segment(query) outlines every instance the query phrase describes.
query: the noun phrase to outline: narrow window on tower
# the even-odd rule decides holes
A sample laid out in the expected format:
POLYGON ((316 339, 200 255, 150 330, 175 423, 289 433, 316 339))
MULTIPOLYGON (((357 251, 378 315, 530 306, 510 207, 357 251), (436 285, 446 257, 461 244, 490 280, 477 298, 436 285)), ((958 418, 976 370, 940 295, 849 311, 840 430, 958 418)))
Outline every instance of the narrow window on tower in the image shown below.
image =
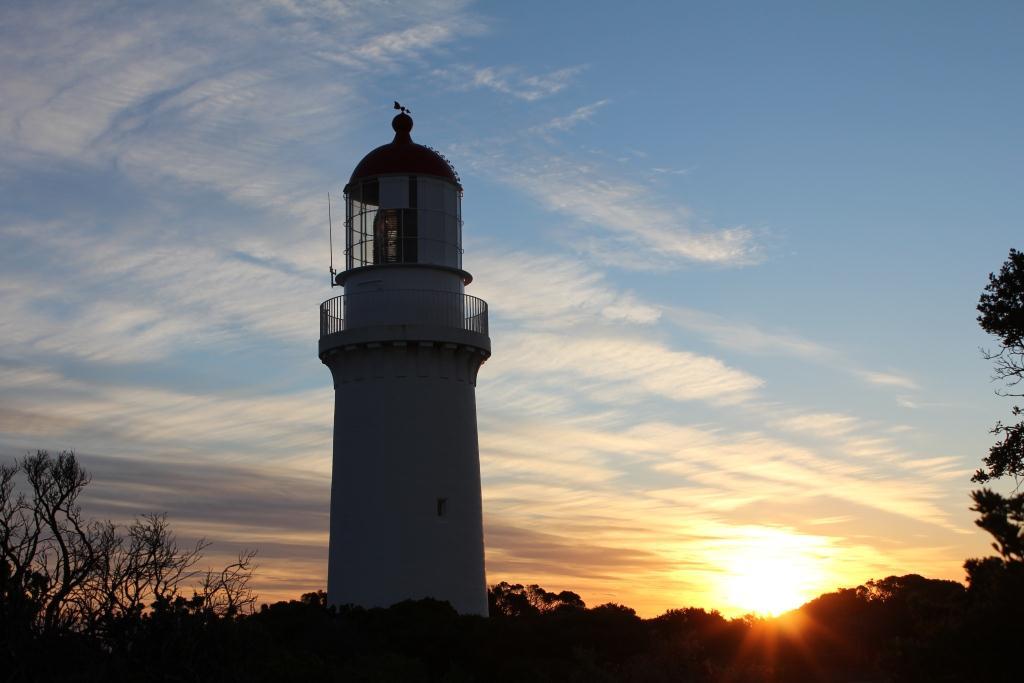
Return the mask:
POLYGON ((448 498, 438 498, 436 504, 437 517, 445 517, 447 514, 447 508, 448 498))

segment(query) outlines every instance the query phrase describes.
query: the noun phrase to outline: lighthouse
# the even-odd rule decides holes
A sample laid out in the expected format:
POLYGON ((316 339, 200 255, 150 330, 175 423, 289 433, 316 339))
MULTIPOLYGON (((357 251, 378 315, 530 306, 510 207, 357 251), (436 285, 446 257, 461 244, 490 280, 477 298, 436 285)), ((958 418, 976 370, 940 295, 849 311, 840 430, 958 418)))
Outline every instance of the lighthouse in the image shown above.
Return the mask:
POLYGON ((452 165, 435 150, 412 142, 413 119, 403 109, 393 120, 394 140, 369 152, 356 166, 345 188, 345 268, 333 278, 345 293, 321 303, 319 357, 331 371, 335 392, 328 582, 328 604, 385 607, 407 599, 431 598, 449 601, 459 613, 487 615, 487 604, 475 392, 478 369, 491 353, 486 302, 464 292, 473 277, 462 268, 461 182, 452 165))

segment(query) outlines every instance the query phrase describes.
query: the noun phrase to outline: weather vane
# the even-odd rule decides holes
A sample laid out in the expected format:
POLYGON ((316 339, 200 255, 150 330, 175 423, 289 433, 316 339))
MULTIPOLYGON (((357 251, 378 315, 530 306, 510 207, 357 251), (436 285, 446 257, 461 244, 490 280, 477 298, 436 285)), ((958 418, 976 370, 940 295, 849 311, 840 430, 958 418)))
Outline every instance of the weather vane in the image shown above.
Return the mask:
POLYGON ((411 114, 411 110, 401 105, 398 101, 394 101, 394 109, 399 110, 403 113, 407 114, 411 114))

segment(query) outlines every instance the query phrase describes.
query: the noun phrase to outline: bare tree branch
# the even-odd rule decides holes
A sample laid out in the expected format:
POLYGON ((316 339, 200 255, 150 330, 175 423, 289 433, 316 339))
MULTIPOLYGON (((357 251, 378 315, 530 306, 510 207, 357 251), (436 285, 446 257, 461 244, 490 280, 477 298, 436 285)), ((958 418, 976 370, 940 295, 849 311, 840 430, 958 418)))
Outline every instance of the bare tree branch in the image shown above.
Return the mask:
POLYGON ((242 551, 237 560, 218 571, 195 569, 209 543, 204 538, 181 548, 164 514, 144 514, 125 527, 85 518, 77 499, 90 479, 69 450, 52 457, 45 451, 38 451, 15 464, 0 465, 0 576, 13 597, 9 603, 24 606, 23 616, 38 633, 74 631, 110 639, 120 626, 152 609, 178 605, 218 617, 232 617, 250 612, 257 598, 248 586, 255 568, 255 551, 242 551), (17 493, 16 478, 19 473, 26 477, 28 495, 17 493), (187 601, 180 593, 191 584, 193 598, 187 601))

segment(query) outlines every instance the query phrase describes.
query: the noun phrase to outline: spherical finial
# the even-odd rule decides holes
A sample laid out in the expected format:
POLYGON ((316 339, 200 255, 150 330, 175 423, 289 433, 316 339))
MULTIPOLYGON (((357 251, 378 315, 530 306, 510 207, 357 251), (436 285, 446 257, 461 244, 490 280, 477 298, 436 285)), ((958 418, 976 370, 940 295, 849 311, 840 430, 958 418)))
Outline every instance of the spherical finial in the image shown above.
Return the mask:
POLYGON ((398 136, 409 136, 410 133, 413 127, 413 119, 407 114, 403 112, 393 117, 392 127, 398 136))
POLYGON ((399 114, 395 116, 392 122, 392 126, 396 134, 394 142, 399 143, 412 143, 410 133, 413 126, 412 118, 409 116, 410 110, 395 100, 393 109, 400 110, 399 114))

